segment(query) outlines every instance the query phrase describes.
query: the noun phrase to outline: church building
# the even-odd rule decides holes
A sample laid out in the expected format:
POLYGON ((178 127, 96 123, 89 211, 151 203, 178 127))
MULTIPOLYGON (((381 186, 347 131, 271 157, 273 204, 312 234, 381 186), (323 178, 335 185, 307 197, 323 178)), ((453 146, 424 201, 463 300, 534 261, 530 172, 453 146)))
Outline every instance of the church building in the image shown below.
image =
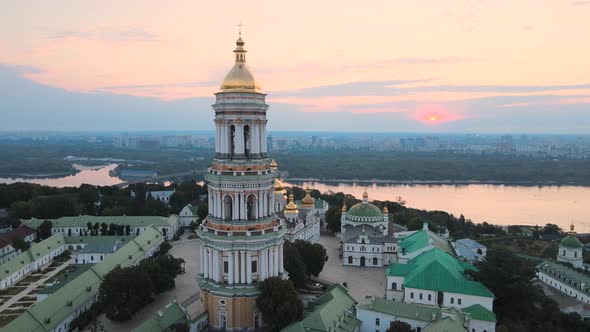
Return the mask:
POLYGON ((354 205, 348 211, 345 204, 342 209, 341 226, 343 265, 378 267, 382 267, 390 262, 395 261, 397 249, 397 239, 389 231, 389 213, 386 207, 382 210, 373 204, 369 203, 367 191, 364 191, 362 202, 354 205))
POLYGON ((249 331, 262 327, 263 317, 256 307, 255 300, 259 293, 258 284, 267 278, 283 275, 283 245, 286 227, 276 215, 274 205, 274 185, 277 174, 268 157, 267 136, 266 128, 267 122, 266 114, 269 106, 265 101, 265 97, 246 63, 245 43, 240 34, 234 52, 235 64, 222 82, 214 104, 216 133, 215 144, 215 157, 205 177, 208 187, 208 215, 196 231, 200 241, 200 272, 197 278, 202 292, 202 300, 209 317, 209 324, 212 329, 249 331))

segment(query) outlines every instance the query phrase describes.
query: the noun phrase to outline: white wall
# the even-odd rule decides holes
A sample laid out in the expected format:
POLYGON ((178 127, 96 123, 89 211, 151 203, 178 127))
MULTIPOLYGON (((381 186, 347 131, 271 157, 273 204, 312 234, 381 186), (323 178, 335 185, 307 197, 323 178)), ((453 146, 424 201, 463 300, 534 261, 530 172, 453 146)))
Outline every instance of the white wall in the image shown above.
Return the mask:
POLYGON ((414 329, 418 328, 422 329, 430 322, 426 322, 388 315, 383 313, 378 312, 369 310, 359 309, 357 307, 357 318, 362 322, 360 328, 360 332, 382 332, 386 331, 389 327, 391 322, 397 320, 408 323, 414 329), (379 326, 376 325, 376 319, 379 319, 379 326))
POLYGON ((496 332, 495 325, 497 325, 493 322, 484 321, 476 320, 471 319, 469 325, 469 332, 496 332))
POLYGON ((590 304, 590 296, 584 293, 577 289, 572 287, 553 277, 543 272, 537 272, 537 278, 552 287, 580 301, 585 303, 590 304))

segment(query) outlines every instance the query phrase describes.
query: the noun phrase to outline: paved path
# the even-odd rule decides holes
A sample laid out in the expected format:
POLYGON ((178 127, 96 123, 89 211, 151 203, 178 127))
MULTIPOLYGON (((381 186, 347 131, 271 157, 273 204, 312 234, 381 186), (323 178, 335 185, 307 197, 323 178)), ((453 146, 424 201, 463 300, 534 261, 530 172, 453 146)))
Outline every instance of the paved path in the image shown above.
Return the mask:
MULTIPOLYGON (((13 296, 0 307, 0 313, 1 313, 8 308, 13 304, 17 302, 22 298, 27 295, 33 290, 61 271, 66 268, 73 263, 73 259, 69 259, 71 260, 66 261, 59 266, 54 270, 46 274, 40 279, 30 284, 22 291, 18 294, 13 296)), ((47 266, 51 265, 55 261, 51 261, 47 266)), ((37 270, 37 271, 42 270, 42 268, 37 270)))
POLYGON ((323 270, 320 274, 318 279, 328 281, 334 283, 341 283, 346 282, 353 298, 359 302, 364 302, 367 295, 368 296, 384 297, 385 293, 385 272, 386 268, 368 267, 343 266, 339 254, 340 241, 337 237, 332 235, 322 234, 319 241, 326 249, 329 258, 325 265, 323 270))

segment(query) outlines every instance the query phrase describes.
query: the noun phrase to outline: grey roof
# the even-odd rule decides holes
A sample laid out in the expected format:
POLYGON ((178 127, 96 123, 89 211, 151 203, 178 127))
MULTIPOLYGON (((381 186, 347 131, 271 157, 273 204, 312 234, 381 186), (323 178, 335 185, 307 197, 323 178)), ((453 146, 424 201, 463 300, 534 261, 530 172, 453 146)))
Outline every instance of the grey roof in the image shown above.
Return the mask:
POLYGON ((126 244, 126 242, 119 241, 115 239, 110 240, 112 241, 107 242, 103 242, 91 243, 82 248, 79 253, 83 254, 88 253, 112 253, 114 252, 126 244))
POLYGON ((458 240, 455 242, 458 243, 465 247, 467 247, 473 249, 485 249, 486 247, 476 241, 473 240, 469 238, 466 238, 458 240))
POLYGON ((390 235, 383 236, 382 232, 377 229, 379 228, 368 225, 358 225, 360 226, 344 225, 345 230, 344 237, 345 235, 344 243, 356 243, 364 228, 364 230, 369 239, 371 243, 395 243, 398 241, 394 236, 390 235))

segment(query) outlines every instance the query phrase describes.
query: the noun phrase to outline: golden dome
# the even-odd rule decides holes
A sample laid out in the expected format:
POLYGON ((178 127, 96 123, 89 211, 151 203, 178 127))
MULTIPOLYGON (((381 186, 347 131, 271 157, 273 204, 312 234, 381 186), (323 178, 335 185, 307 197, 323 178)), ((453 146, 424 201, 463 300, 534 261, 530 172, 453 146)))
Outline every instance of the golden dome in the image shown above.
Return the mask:
POLYGON ((278 167, 278 165, 274 159, 273 159, 269 165, 272 169, 277 169, 278 167))
POLYGON ((289 203, 285 206, 284 213, 287 214, 298 214, 298 209, 297 205, 293 202, 293 194, 290 194, 289 197, 289 203))
POLYGON ((274 191, 277 192, 282 192, 283 188, 283 183, 277 178, 275 178, 274 183, 274 191))
POLYGON ((389 212, 387 206, 385 206, 383 210, 384 215, 385 214, 388 214, 389 212))
POLYGON ((250 70, 246 64, 246 57, 245 55, 247 51, 243 47, 245 43, 242 39, 240 35, 236 42, 236 49, 234 50, 235 56, 235 64, 222 82, 220 88, 222 92, 239 92, 262 93, 262 92, 250 70))
POLYGON ((310 196, 310 189, 308 186, 306 189, 306 194, 304 198, 302 200, 302 208, 314 208, 315 206, 315 200, 314 198, 310 196))
POLYGON ((570 231, 568 233, 569 236, 576 236, 577 234, 574 229, 574 227, 575 227, 573 223, 570 226, 570 231))

